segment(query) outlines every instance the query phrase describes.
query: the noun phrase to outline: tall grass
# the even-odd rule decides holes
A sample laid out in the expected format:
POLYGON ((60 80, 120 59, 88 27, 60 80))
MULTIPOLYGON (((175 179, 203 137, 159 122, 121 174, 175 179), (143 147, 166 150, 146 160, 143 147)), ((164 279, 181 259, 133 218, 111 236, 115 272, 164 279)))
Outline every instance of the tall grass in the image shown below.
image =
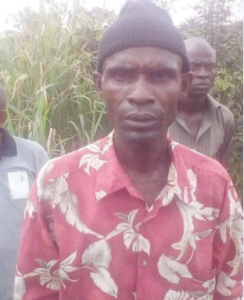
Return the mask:
MULTIPOLYGON (((109 131, 110 127, 105 117, 105 104, 98 96, 93 85, 92 74, 95 67, 95 60, 99 40, 105 28, 114 20, 116 16, 104 9, 98 9, 88 12, 81 6, 79 0, 69 0, 64 4, 58 4, 54 1, 40 0, 40 10, 38 14, 27 8, 15 16, 15 30, 0 35, 0 82, 4 82, 8 97, 8 117, 7 124, 8 128, 13 134, 37 141, 48 150, 50 157, 66 153, 93 141, 102 136, 109 131)), ((242 145, 243 141, 242 130, 242 86, 243 76, 240 70, 242 52, 239 43, 241 44, 239 23, 235 23, 237 27, 225 42, 226 50, 224 57, 237 62, 228 66, 221 65, 216 81, 217 98, 234 112, 237 123, 237 131, 231 156, 231 164, 230 171, 240 195, 242 194, 242 145)), ((195 18, 193 26, 184 25, 179 29, 185 35, 204 36, 202 20, 195 18)), ((155 2, 169 4, 169 1, 155 0, 155 2)), ((222 34, 218 39, 223 39, 222 34)), ((224 45, 220 41, 219 45, 224 45)))
POLYGON ((16 18, 16 31, 6 33, 1 37, 0 50, 0 80, 4 83, 8 97, 8 115, 7 126, 12 133, 18 136, 22 136, 37 141, 45 147, 51 156, 58 155, 82 146, 96 139, 104 130, 104 119, 105 105, 98 97, 93 85, 92 74, 95 67, 95 58, 97 47, 97 41, 100 36, 104 26, 110 22, 114 16, 105 11, 94 10, 93 12, 87 12, 77 1, 73 1, 73 6, 68 8, 67 4, 50 4, 40 1, 41 10, 39 14, 27 9, 20 13, 16 18))

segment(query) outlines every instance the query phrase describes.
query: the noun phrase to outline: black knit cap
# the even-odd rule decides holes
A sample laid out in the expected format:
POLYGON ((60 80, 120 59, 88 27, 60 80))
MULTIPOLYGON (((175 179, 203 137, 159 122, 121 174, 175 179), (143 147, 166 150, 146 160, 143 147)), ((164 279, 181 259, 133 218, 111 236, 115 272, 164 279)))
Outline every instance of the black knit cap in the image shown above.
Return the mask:
POLYGON ((189 65, 183 40, 178 30, 174 26, 172 21, 167 12, 163 9, 158 7, 149 0, 128 0, 121 10, 118 20, 113 23, 106 31, 99 45, 97 67, 98 71, 102 73, 102 68, 104 60, 116 52, 127 48, 136 47, 155 47, 164 49, 179 55, 182 60, 182 72, 189 72, 189 65))

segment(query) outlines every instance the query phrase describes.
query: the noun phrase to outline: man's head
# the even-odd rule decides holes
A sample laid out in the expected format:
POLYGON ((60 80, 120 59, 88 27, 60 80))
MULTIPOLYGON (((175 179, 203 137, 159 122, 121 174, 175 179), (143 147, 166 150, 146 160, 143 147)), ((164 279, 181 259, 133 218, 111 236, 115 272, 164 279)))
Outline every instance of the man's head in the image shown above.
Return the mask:
POLYGON ((0 127, 3 127, 6 121, 7 116, 6 109, 6 102, 7 104, 6 100, 5 93, 4 89, 2 85, 0 85, 0 127))
POLYGON ((100 44, 98 55, 98 71, 94 75, 94 80, 102 97, 106 99, 107 113, 115 128, 115 135, 132 142, 148 142, 153 139, 160 138, 167 135, 167 129, 173 121, 176 113, 179 96, 184 96, 188 91, 190 79, 189 66, 183 40, 166 12, 149 1, 128 1, 121 11, 119 18, 106 32, 100 44))
POLYGON ((189 95, 193 97, 204 96, 209 92, 213 85, 216 73, 216 54, 214 49, 204 40, 200 38, 195 37, 185 40, 185 44, 191 72, 193 75, 193 79, 191 89, 189 95))

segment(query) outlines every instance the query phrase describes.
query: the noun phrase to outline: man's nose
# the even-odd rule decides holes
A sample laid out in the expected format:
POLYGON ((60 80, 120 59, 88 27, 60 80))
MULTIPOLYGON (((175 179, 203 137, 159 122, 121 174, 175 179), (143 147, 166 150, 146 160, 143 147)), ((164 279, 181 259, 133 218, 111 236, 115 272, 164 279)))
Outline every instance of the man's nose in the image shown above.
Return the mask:
POLYGON ((131 105, 139 105, 154 104, 155 100, 154 95, 153 97, 152 91, 150 87, 150 85, 143 76, 140 76, 137 81, 133 84, 131 88, 130 93, 127 97, 127 99, 131 105))
POLYGON ((202 67, 198 69, 197 76, 199 77, 203 77, 204 78, 209 77, 209 73, 208 72, 205 68, 206 67, 202 67))

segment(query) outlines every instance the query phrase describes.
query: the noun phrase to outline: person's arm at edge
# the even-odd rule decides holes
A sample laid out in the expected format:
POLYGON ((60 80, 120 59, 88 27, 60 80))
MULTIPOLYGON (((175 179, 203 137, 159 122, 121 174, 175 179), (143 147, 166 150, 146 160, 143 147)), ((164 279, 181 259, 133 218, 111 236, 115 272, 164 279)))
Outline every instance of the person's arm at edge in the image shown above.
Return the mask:
POLYGON ((225 132, 225 137, 222 145, 218 153, 218 159, 221 164, 226 168, 228 168, 229 161, 229 157, 231 150, 231 148, 236 129, 235 127, 235 123, 233 114, 229 111, 227 121, 226 119, 225 132))
MULTIPOLYGON (((14 295, 14 299, 31 300, 36 299, 55 300, 59 300, 59 286, 57 282, 52 282, 52 275, 55 279, 56 272, 59 268, 59 258, 58 247, 55 241, 53 240, 51 230, 52 208, 49 200, 39 197, 38 186, 45 184, 45 171, 48 167, 49 163, 47 163, 41 171, 32 189, 29 200, 27 202, 24 218, 21 241, 19 251, 17 267, 17 273, 15 278, 14 295), (50 280, 47 279, 50 274, 50 280)), ((44 189, 41 194, 45 194, 44 189)))
POLYGON ((221 209, 219 215, 213 241, 213 258, 216 268, 216 288, 214 296, 214 300, 224 299, 227 300, 237 300, 241 299, 242 293, 242 224, 242 212, 240 200, 238 198, 230 178, 226 185, 225 193, 221 209))

